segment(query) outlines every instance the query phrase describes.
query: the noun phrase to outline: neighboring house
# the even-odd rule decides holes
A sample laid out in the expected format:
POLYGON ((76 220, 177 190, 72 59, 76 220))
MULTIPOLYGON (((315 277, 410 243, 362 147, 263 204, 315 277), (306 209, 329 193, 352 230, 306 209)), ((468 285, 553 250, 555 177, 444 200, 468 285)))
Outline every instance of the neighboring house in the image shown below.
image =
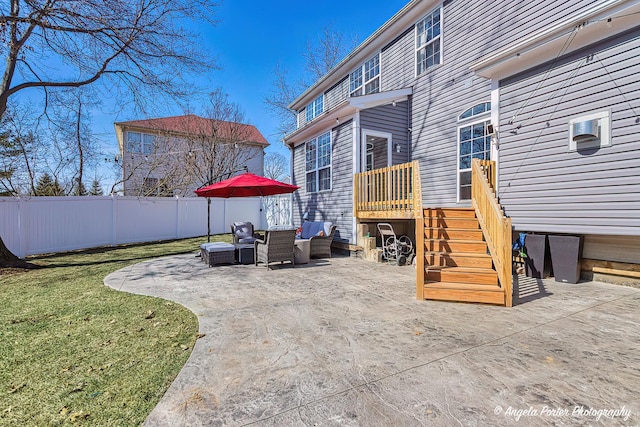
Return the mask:
POLYGON ((640 58, 640 2, 619 0, 522 2, 518 0, 489 2, 413 0, 289 106, 298 113, 298 129, 284 138, 292 151, 292 182, 302 187, 295 196, 294 223, 300 223, 304 217, 334 221, 338 226, 337 239, 344 245, 369 245, 364 232, 375 233, 375 222, 389 222, 413 236, 418 249, 417 298, 451 299, 511 304, 511 241, 516 232, 558 233, 584 236, 583 270, 613 272, 640 271, 640 58), (485 217, 490 212, 503 212, 507 216, 485 217), (479 268, 488 268, 498 274, 491 277, 479 268), (477 225, 467 226, 469 214, 477 225), (470 229, 482 227, 482 236, 470 229), (492 257, 485 263, 487 246, 492 257))
POLYGON ((124 195, 165 196, 194 196, 193 191, 205 184, 227 178, 241 172, 248 171, 258 175, 263 175, 264 157, 264 150, 269 144, 255 126, 239 123, 210 119, 192 115, 119 122, 114 124, 121 154, 123 187, 124 195))

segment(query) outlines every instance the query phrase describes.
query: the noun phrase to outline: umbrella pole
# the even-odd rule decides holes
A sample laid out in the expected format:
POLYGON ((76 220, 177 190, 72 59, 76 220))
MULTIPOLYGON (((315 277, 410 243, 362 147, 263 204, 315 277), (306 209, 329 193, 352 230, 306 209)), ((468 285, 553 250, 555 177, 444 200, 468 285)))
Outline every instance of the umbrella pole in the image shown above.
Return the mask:
POLYGON ((207 198, 207 242, 210 242, 210 232, 211 234, 210 225, 210 217, 211 199, 209 198, 207 198))

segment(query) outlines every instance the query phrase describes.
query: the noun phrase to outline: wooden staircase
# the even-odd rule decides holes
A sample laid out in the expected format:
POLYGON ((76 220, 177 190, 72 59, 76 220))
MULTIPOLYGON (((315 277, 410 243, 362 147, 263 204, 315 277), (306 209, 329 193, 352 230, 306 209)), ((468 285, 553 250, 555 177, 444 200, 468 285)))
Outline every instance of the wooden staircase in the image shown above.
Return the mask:
POLYGON ((494 268, 492 258, 490 254, 474 209, 456 208, 440 208, 436 209, 424 209, 424 288, 418 290, 418 299, 426 299, 484 303, 505 305, 505 290, 499 285, 498 274, 494 268))

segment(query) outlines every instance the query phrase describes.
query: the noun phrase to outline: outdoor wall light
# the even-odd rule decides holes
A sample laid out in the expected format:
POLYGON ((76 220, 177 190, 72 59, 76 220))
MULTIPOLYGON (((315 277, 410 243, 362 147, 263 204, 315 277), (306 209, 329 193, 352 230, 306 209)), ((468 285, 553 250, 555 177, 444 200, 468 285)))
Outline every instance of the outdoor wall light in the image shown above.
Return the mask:
POLYGON ((401 146, 400 144, 396 144, 395 149, 396 147, 396 152, 399 153, 401 152, 401 146))

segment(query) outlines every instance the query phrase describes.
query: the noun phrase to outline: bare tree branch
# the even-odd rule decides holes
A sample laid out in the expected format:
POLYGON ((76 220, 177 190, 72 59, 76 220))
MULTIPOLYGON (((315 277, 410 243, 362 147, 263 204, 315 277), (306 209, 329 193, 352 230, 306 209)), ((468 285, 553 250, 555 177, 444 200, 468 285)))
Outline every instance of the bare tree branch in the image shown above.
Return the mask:
POLYGON ((214 24, 215 9, 219 3, 203 0, 145 0, 132 2, 127 0, 49 0, 42 2, 23 0, 11 0, 11 11, 0 16, 0 28, 8 33, 7 42, 0 50, 6 65, 0 85, 0 117, 4 114, 9 97, 28 88, 53 88, 78 87, 94 84, 105 77, 110 85, 122 83, 141 94, 150 89, 163 91, 171 96, 183 93, 185 85, 179 79, 184 73, 206 71, 215 67, 213 63, 194 41, 194 35, 177 23, 187 24, 190 20, 205 20, 214 24), (136 80, 141 86, 127 82, 127 77, 136 80))
POLYGON ((273 70, 274 77, 270 93, 264 97, 264 103, 273 116, 278 119, 279 125, 277 130, 280 136, 295 130, 297 126, 297 113, 289 109, 290 103, 310 85, 323 76, 332 68, 350 51, 356 46, 356 36, 347 41, 345 36, 334 28, 331 23, 327 27, 323 28, 318 40, 314 42, 307 42, 306 50, 303 55, 305 59, 305 74, 297 78, 291 78, 287 70, 278 62, 273 70))

